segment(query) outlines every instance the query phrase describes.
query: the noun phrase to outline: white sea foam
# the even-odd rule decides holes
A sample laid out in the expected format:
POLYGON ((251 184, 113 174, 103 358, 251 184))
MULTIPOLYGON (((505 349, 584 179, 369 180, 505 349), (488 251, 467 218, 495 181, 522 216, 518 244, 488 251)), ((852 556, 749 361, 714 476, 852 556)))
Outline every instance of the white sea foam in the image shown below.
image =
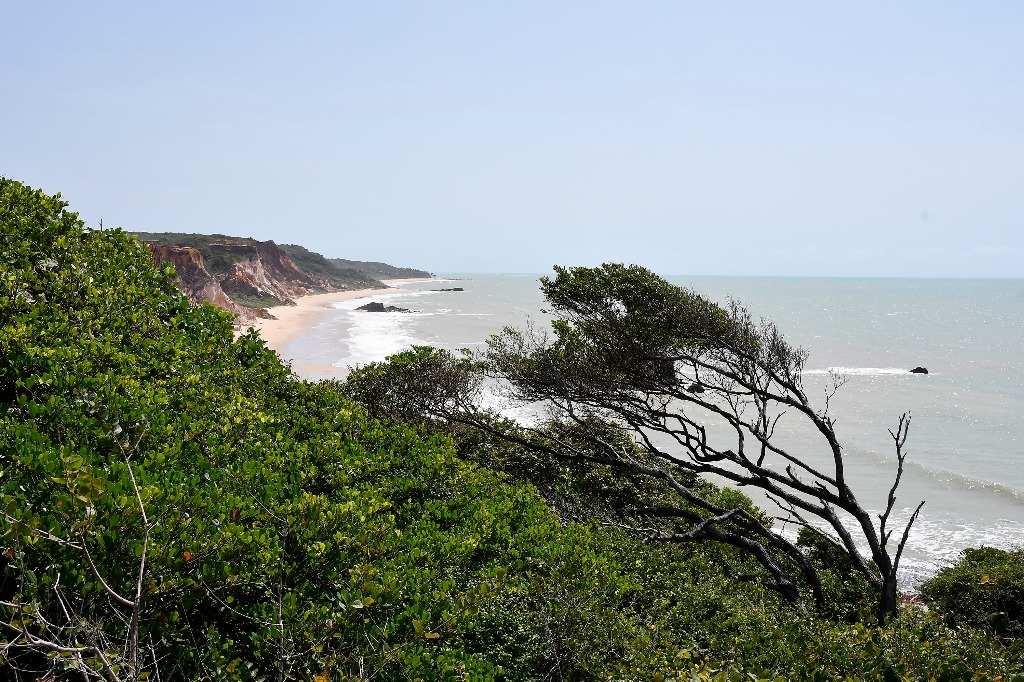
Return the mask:
POLYGON ((1024 540, 1024 524, 1010 519, 999 519, 990 525, 981 525, 966 523, 950 518, 931 518, 926 516, 918 519, 911 530, 908 542, 908 550, 901 563, 900 582, 904 588, 916 588, 922 581, 931 577, 940 569, 956 562, 965 547, 992 547, 1007 550, 1020 548, 1024 540))
POLYGON ((406 350, 411 346, 425 343, 424 339, 417 337, 414 318, 434 315, 431 312, 383 313, 372 313, 356 310, 371 300, 375 301, 388 300, 401 296, 406 297, 414 292, 399 292, 375 295, 370 299, 365 298, 336 302, 331 306, 345 312, 349 327, 345 341, 346 349, 345 357, 334 365, 341 367, 353 367, 383 360, 388 356, 406 350))
POLYGON ((416 337, 409 327, 409 318, 423 314, 409 313, 377 313, 351 312, 352 324, 347 341, 348 351, 344 364, 350 367, 384 360, 388 356, 405 350, 414 345, 424 344, 423 340, 416 337))
MULTIPOLYGON (((923 512, 915 521, 909 533, 907 545, 901 558, 898 578, 901 589, 916 589, 922 581, 931 578, 939 569, 953 564, 958 560, 964 548, 984 546, 1007 550, 1020 548, 1024 542, 1024 523, 1010 519, 1000 519, 989 525, 972 524, 948 515, 931 516, 923 512)), ((898 510, 889 527, 895 531, 889 545, 890 552, 895 552, 897 543, 913 510, 909 507, 898 510)), ((861 539, 855 523, 851 520, 845 524, 850 530, 859 550, 866 556, 870 554, 867 543, 861 539)), ((798 527, 794 524, 784 524, 780 522, 775 530, 791 541, 796 541, 798 527)), ((834 537, 836 533, 823 521, 812 518, 811 524, 834 537)), ((877 517, 879 510, 869 510, 871 517, 877 517)))
POLYGON ((828 367, 830 368, 804 370, 803 375, 822 375, 835 374, 851 376, 870 376, 893 375, 914 375, 907 368, 885 367, 828 367))

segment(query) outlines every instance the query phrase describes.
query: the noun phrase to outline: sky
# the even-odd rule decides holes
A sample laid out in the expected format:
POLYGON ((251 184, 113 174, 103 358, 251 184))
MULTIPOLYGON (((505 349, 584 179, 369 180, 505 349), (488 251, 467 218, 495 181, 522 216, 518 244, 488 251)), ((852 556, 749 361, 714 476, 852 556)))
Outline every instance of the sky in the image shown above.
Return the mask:
POLYGON ((6 2, 0 44, 0 174, 64 197, 89 225, 148 231, 219 233, 300 244, 331 257, 382 261, 440 272, 547 272, 551 267, 632 261, 665 275, 1023 277, 1024 264, 1024 2, 878 2, 374 2, 214 3, 6 2))

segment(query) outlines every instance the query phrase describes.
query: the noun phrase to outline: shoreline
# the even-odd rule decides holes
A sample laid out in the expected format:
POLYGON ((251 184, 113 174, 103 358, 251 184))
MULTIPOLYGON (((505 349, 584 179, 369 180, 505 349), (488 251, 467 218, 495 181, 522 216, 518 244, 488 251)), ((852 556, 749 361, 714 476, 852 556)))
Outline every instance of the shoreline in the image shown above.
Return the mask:
MULTIPOLYGON (((329 312, 333 303, 393 293, 400 289, 390 286, 398 282, 429 281, 433 278, 404 278, 398 279, 380 280, 390 288, 352 290, 313 294, 296 298, 294 306, 277 306, 268 310, 277 319, 258 319, 240 327, 241 334, 254 328, 270 349, 274 350, 283 361, 292 362, 291 358, 287 357, 286 351, 290 343, 300 336, 306 333, 322 320, 329 312)), ((293 365, 293 371, 309 378, 321 378, 342 373, 343 369, 332 365, 314 364, 293 365)))

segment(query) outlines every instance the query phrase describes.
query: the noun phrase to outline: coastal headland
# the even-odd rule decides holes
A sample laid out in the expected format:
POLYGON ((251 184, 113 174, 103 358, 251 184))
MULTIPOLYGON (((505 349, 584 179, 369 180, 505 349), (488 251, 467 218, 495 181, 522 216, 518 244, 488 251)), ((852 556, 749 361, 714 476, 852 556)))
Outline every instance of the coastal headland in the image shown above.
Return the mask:
MULTIPOLYGON (((153 233, 133 233, 145 244, 155 264, 174 266, 177 287, 195 304, 210 303, 234 314, 236 335, 255 328, 270 348, 286 361, 292 360, 288 347, 290 342, 320 322, 334 303, 392 292, 391 284, 402 281, 430 280, 434 276, 430 272, 373 261, 359 261, 327 257, 300 246, 217 234, 153 233)), ((306 362, 293 368, 300 373, 314 379, 336 376, 344 372, 331 364, 306 362)))

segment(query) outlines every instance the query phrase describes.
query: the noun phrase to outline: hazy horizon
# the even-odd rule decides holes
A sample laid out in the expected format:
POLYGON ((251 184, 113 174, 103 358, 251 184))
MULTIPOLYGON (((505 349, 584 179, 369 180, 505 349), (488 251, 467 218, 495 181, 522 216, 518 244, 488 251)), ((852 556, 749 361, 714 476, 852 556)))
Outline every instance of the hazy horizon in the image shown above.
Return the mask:
POLYGON ((24 3, 6 8, 7 34, 0 50, 9 68, 0 86, 0 173, 66 198, 87 223, 136 231, 220 233, 299 244, 332 257, 381 261, 438 272, 546 272, 552 266, 634 261, 664 275, 1015 278, 1024 277, 1024 81, 1023 6, 1011 2, 872 4, 843 7, 817 4, 533 3, 499 6, 449 2, 222 6, 185 2, 172 5, 24 3))

